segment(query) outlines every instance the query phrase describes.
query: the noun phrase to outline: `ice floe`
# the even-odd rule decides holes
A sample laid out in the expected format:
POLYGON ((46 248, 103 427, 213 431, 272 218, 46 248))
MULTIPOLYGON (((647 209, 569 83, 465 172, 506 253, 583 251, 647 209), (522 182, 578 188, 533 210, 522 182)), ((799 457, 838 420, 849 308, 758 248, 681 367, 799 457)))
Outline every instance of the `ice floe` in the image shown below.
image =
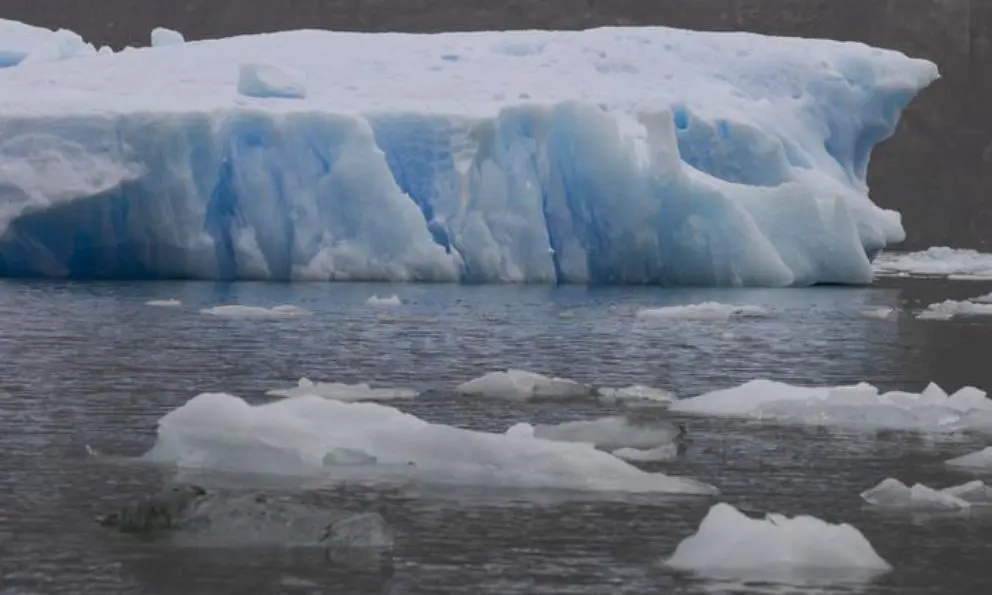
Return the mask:
POLYGON ((695 534, 682 541, 666 564, 673 568, 723 576, 791 581, 808 575, 861 578, 862 573, 886 572, 893 569, 875 550, 862 533, 849 524, 832 524, 811 516, 802 515, 790 518, 780 514, 769 514, 763 519, 750 518, 729 504, 719 503, 712 507, 695 534))
POLYGON ((547 376, 537 373, 514 369, 488 373, 480 377, 461 384, 456 387, 455 392, 460 394, 513 399, 556 399, 589 396, 592 392, 590 387, 568 379, 547 376))
POLYGON ((401 305, 402 303, 401 299, 396 295, 384 297, 380 297, 377 295, 372 295, 366 302, 369 306, 392 307, 401 305))
MULTIPOLYGON (((958 486, 941 490, 935 489, 918 483, 910 487, 895 478, 887 478, 876 486, 859 494, 864 501, 875 506, 943 510, 963 510, 971 507, 971 503, 958 495, 965 486, 958 486)), ((978 495, 980 491, 969 485, 965 493, 978 495)))
POLYGON ((670 306, 648 309, 642 309, 637 312, 637 317, 646 320, 685 320, 708 321, 724 321, 732 319, 769 316, 770 312, 765 308, 753 305, 736 305, 724 304, 710 301, 697 304, 670 306))
POLYGON ((950 396, 935 384, 931 383, 920 393, 894 391, 882 393, 871 384, 863 383, 852 386, 822 387, 807 387, 760 379, 748 382, 740 386, 708 393, 676 402, 670 409, 677 412, 704 415, 747 418, 797 424, 862 428, 946 432, 965 430, 992 430, 992 400, 987 399, 985 392, 973 387, 962 388, 950 396))
POLYGON ((946 464, 953 467, 965 468, 970 470, 979 471, 987 471, 992 472, 992 447, 988 447, 983 450, 968 454, 948 460, 946 464))
POLYGON ((597 390, 600 402, 615 404, 621 404, 631 407, 668 407, 676 398, 674 394, 665 390, 642 385, 633 385, 626 387, 618 388, 602 387, 597 390))
POLYGON ((632 462, 660 462, 674 460, 678 455, 678 444, 674 443, 663 444, 653 448, 645 449, 627 447, 614 450, 612 454, 621 459, 632 462))
POLYGON ((398 468, 424 482, 440 484, 487 485, 611 492, 659 492, 689 494, 715 494, 716 488, 695 480, 645 472, 588 444, 559 442, 537 438, 527 432, 489 433, 430 423, 391 407, 374 403, 348 403, 307 395, 254 406, 237 397, 220 393, 201 394, 159 419, 156 443, 144 458, 154 462, 173 464, 180 468, 316 478, 334 482, 342 467, 334 464, 334 453, 342 449, 363 453, 376 461, 366 466, 395 478, 398 468))
POLYGON ((891 307, 878 307, 874 308, 861 309, 861 315, 865 317, 879 319, 888 319, 895 313, 895 309, 891 307))
POLYGON ((290 318, 310 315, 311 311, 292 305, 279 305, 269 308, 254 306, 230 305, 224 305, 201 309, 201 313, 220 317, 235 318, 270 319, 290 318))
MULTIPOLYGON (((924 310, 917 315, 917 319, 928 320, 949 320, 956 317, 975 316, 985 316, 992 315, 992 303, 978 303, 975 301, 964 300, 966 301, 946 300, 942 302, 931 304, 924 310)), ((984 298, 988 296, 980 296, 984 298)))
POLYGON ((419 392, 415 390, 402 388, 374 388, 366 383, 353 384, 314 382, 306 378, 301 378, 296 387, 285 389, 275 389, 268 391, 266 395, 289 398, 307 395, 311 395, 334 400, 351 402, 355 401, 405 399, 418 396, 419 392))
POLYGON ((182 302, 177 299, 164 299, 162 300, 152 300, 145 302, 146 305, 156 307, 178 307, 182 306, 182 302))
POLYGON ((571 421, 558 424, 540 424, 533 426, 535 437, 554 441, 588 443, 603 449, 611 450, 625 447, 638 448, 648 448, 671 443, 683 435, 682 429, 668 422, 656 422, 652 424, 633 424, 622 416, 611 416, 592 420, 571 421))
POLYGON ((958 249, 947 247, 932 247, 923 251, 907 253, 883 253, 872 263, 875 274, 879 276, 940 276, 955 280, 992 280, 992 255, 968 249, 958 249))

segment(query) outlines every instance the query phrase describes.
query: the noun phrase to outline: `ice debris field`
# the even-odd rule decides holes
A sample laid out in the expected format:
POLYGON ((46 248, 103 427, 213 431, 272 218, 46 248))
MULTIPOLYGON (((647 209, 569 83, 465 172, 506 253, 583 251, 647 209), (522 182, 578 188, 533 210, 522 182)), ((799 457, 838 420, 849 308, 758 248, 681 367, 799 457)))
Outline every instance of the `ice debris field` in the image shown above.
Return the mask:
POLYGON ((703 33, 664 28, 606 28, 576 32, 538 31, 433 34, 363 34, 305 30, 186 43, 175 31, 155 30, 150 47, 107 53, 69 33, 38 30, 2 21, 0 55, 9 68, 0 69, 0 276, 136 279, 167 278, 744 285, 775 286, 872 282, 871 256, 905 236, 899 213, 880 209, 869 199, 866 174, 873 146, 893 133, 902 109, 939 75, 934 63, 859 44, 735 33, 703 33))

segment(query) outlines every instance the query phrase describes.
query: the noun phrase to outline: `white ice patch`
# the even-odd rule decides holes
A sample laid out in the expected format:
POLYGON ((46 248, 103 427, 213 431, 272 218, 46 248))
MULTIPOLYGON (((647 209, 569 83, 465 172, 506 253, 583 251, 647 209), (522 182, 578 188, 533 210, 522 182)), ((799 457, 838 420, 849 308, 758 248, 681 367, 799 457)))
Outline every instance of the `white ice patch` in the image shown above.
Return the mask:
POLYGON ((151 47, 160 47, 180 45, 185 44, 185 39, 181 33, 177 31, 161 27, 155 27, 151 33, 151 47))
POLYGON ((402 303, 401 299, 396 295, 384 297, 380 297, 377 295, 372 295, 366 302, 369 306, 386 307, 391 307, 400 306, 402 303))
POLYGON ((454 391, 459 394, 512 399, 562 399, 591 395, 591 390, 588 386, 566 379, 546 376, 538 373, 513 369, 488 373, 483 376, 458 385, 454 391))
POLYGON ((766 308, 752 305, 732 305, 713 302, 705 302, 699 304, 672 306, 650 309, 642 309, 637 312, 638 318, 652 320, 688 320, 721 321, 743 318, 768 316, 769 312, 766 308))
POLYGON ((908 253, 883 253, 872 263, 877 276, 940 276, 955 280, 992 280, 992 255, 968 249, 956 249, 948 247, 932 247, 924 251, 908 253))
POLYGON ((186 468, 334 479, 336 465, 327 466, 327 455, 343 448, 364 453, 377 461, 368 467, 388 473, 398 468, 417 475, 423 481, 443 484, 508 485, 525 488, 551 487, 575 490, 712 494, 718 490, 698 481, 645 472, 589 445, 542 440, 523 432, 495 434, 433 424, 385 405, 370 403, 346 403, 308 395, 255 406, 228 394, 201 394, 159 420, 156 444, 145 458, 186 468))
POLYGON ((92 44, 88 44, 77 33, 64 29, 55 31, 10 20, 0 18, 0 69, 21 65, 36 64, 47 61, 58 60, 95 54, 96 50, 92 44))
POLYGON ((667 422, 659 422, 653 425, 643 424, 633 424, 620 415, 590 420, 573 421, 550 425, 539 424, 534 426, 534 435, 539 438, 557 441, 587 443, 608 450, 612 450, 625 447, 640 448, 649 448, 670 443, 680 435, 679 428, 667 422))
POLYGON ((880 393, 877 388, 867 383, 850 386, 826 387, 806 387, 765 380, 754 380, 740 386, 681 400, 670 406, 672 411, 704 415, 748 418, 794 424, 875 429, 895 429, 928 432, 953 432, 965 429, 992 430, 992 400, 987 399, 985 392, 972 387, 965 387, 949 396, 936 384, 930 384, 920 393, 895 391, 880 393))
POLYGON ((682 541, 666 563, 670 567, 709 575, 791 582, 811 575, 841 578, 865 578, 872 573, 889 571, 893 568, 880 557, 862 533, 849 524, 832 524, 811 516, 802 515, 791 518, 778 514, 769 514, 763 519, 750 518, 729 504, 719 503, 712 507, 695 534, 682 541))
MULTIPOLYGON (((988 316, 992 315, 992 303, 975 303, 975 301, 966 301, 946 300, 942 302, 931 304, 924 310, 917 315, 917 318, 923 320, 949 320, 956 317, 981 316, 988 316)), ((981 296, 982 299, 988 296, 981 296)))
POLYGON ((230 318, 265 319, 276 319, 309 316, 311 311, 292 305, 279 305, 269 308, 253 306, 231 305, 223 305, 200 310, 201 313, 214 316, 230 318))
POLYGON ((291 398, 306 395, 311 395, 333 400, 351 402, 356 401, 405 399, 417 397, 419 392, 414 390, 399 388, 373 388, 368 383, 351 384, 314 382, 306 378, 301 378, 296 387, 285 389, 278 389, 270 390, 265 394, 286 398, 291 398))
POLYGON ((887 478, 873 488, 861 493, 862 500, 874 506, 925 509, 950 510, 965 510, 971 508, 971 503, 958 495, 962 493, 970 495, 979 496, 982 492, 972 485, 964 486, 957 486, 941 490, 934 489, 919 483, 909 487, 894 478, 887 478))
POLYGON ((968 469, 978 471, 988 471, 992 472, 992 447, 988 447, 983 450, 961 456, 947 461, 946 464, 950 466, 968 469))
POLYGON ((156 307, 178 307, 182 306, 182 302, 177 299, 165 299, 163 300, 152 300, 145 302, 145 305, 156 307))
POLYGON ((861 315, 868 318, 883 319, 888 319, 895 313, 895 309, 891 307, 878 307, 874 308, 869 308, 861 310, 861 315))
POLYGON ((670 444, 664 444, 650 449, 626 448, 621 448, 613 451, 612 454, 621 459, 631 462, 659 462, 670 461, 676 459, 678 454, 678 448, 676 444, 672 443, 670 444))
POLYGON ((244 96, 258 98, 275 98, 302 99, 306 97, 306 90, 301 74, 289 71, 272 64, 262 63, 245 63, 240 66, 237 89, 239 93, 244 96))
POLYGON ((627 387, 620 388, 602 387, 597 390, 601 402, 608 403, 617 403, 632 407, 668 407, 676 398, 674 394, 665 390, 642 385, 632 385, 627 387))

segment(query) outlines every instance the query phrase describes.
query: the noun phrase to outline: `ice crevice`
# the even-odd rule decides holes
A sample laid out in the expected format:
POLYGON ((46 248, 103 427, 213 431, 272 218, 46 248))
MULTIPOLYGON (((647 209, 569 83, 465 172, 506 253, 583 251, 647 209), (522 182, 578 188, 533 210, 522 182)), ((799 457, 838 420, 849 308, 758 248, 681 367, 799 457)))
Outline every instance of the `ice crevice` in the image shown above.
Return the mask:
POLYGON ((353 34, 303 31, 164 45, 113 55, 3 69, 0 83, 12 91, 0 103, 0 275, 84 278, 182 278, 777 286, 871 282, 870 256, 905 236, 897 213, 877 208, 868 197, 865 179, 871 146, 893 133, 904 105, 938 75, 934 64, 857 44, 645 28, 608 28, 587 31, 448 34, 429 36, 353 34), (255 85, 250 96, 237 93, 239 72, 254 63, 301 73, 292 91, 265 95, 272 84, 255 85), (589 70, 588 51, 597 48, 624 64, 589 70), (502 50, 512 39, 543 49, 522 55, 502 50), (601 87, 606 95, 583 97, 579 90, 601 87), (378 73, 375 82, 354 74, 364 68, 378 73), (644 52, 640 58, 623 49, 635 41, 644 52), (176 89, 169 104, 159 100, 165 87, 176 89))

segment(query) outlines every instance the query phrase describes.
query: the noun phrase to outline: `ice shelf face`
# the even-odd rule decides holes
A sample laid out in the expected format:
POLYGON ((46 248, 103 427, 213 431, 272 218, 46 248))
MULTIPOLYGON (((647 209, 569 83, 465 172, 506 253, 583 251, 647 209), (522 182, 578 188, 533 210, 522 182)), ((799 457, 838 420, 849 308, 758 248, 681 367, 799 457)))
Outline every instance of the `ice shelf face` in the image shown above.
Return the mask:
POLYGON ((88 278, 226 278, 739 285, 772 286, 871 282, 870 255, 905 237, 898 214, 877 208, 868 198, 865 177, 872 146, 893 132, 901 111, 917 92, 938 77, 935 64, 859 44, 730 33, 701 33, 663 28, 606 28, 577 32, 538 31, 423 35, 338 33, 306 30, 164 46, 0 70, 0 275, 88 278), (294 93, 239 94, 239 76, 248 64, 292 81, 294 93))

